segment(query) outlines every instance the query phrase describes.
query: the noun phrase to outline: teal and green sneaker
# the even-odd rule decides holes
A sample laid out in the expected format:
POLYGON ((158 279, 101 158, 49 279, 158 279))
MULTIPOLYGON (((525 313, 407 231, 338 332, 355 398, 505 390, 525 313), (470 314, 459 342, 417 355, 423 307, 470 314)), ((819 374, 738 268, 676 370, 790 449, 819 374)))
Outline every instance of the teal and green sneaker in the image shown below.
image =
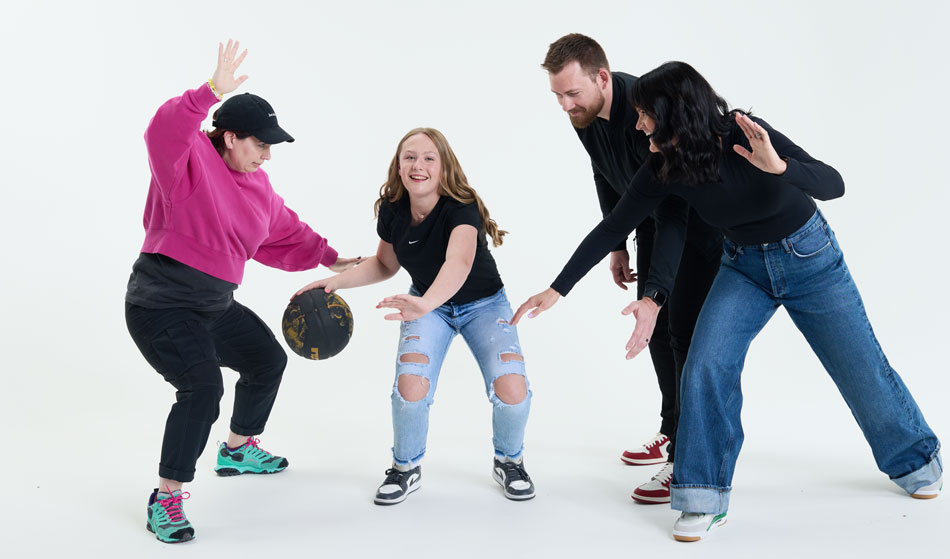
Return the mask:
POLYGON ((283 471, 289 464, 287 459, 274 455, 258 446, 260 441, 254 437, 250 437, 246 443, 237 448, 232 450, 227 447, 226 443, 220 443, 215 470, 220 476, 231 476, 248 473, 259 474, 270 474, 283 471))
POLYGON ((195 538, 193 526, 186 517, 182 507, 182 500, 190 498, 190 493, 177 490, 171 493, 161 492, 156 488, 150 496, 147 509, 147 522, 146 526, 149 531, 155 534, 157 539, 166 543, 179 543, 189 541, 195 538))

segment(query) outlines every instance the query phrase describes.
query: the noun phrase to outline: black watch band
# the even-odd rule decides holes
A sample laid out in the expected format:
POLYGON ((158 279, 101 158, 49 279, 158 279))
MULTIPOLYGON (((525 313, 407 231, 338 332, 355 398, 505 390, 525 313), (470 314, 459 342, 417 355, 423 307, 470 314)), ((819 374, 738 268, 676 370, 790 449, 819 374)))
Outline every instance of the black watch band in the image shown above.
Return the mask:
POLYGON ((661 307, 665 305, 667 301, 667 296, 655 289, 651 289, 643 295, 652 299, 654 303, 661 307))

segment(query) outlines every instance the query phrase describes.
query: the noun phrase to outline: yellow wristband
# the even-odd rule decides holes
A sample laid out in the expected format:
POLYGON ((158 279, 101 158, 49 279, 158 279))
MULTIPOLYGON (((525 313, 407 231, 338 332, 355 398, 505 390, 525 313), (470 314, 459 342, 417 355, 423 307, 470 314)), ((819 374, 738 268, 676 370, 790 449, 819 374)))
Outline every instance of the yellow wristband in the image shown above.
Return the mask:
POLYGON ((207 82, 211 91, 219 100, 222 99, 222 95, 221 95, 217 92, 213 83, 211 79, 210 78, 207 82))

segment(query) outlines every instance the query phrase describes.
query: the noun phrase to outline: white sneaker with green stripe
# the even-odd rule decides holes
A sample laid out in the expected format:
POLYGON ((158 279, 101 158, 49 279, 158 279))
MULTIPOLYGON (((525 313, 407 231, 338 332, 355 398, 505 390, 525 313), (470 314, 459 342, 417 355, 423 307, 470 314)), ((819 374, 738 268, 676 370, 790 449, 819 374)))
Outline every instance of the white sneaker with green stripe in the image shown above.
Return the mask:
POLYGON ((942 475, 937 480, 937 481, 932 484, 918 488, 915 492, 911 494, 911 497, 918 499, 932 499, 937 497, 942 489, 943 484, 942 475))
POLYGON ((686 542, 693 542, 698 541, 704 538, 714 529, 726 523, 726 512, 715 514, 693 513, 683 512, 680 517, 675 523, 673 529, 674 540, 686 542))

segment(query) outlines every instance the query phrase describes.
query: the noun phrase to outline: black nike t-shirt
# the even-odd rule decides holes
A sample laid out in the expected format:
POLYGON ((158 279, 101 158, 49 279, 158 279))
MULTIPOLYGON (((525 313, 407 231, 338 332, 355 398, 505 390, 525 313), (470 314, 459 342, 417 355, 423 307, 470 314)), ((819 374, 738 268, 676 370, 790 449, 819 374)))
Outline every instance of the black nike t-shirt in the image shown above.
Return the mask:
POLYGON ((378 237, 392 245, 399 264, 408 271, 417 290, 423 295, 432 284, 444 263, 447 246, 452 230, 459 225, 471 225, 478 230, 476 252, 471 271, 459 291, 450 298, 449 303, 464 304, 492 295, 499 291, 503 286, 495 261, 491 255, 476 203, 465 204, 443 195, 428 216, 418 225, 411 225, 410 200, 405 196, 394 203, 385 201, 380 205, 377 227, 378 237))

